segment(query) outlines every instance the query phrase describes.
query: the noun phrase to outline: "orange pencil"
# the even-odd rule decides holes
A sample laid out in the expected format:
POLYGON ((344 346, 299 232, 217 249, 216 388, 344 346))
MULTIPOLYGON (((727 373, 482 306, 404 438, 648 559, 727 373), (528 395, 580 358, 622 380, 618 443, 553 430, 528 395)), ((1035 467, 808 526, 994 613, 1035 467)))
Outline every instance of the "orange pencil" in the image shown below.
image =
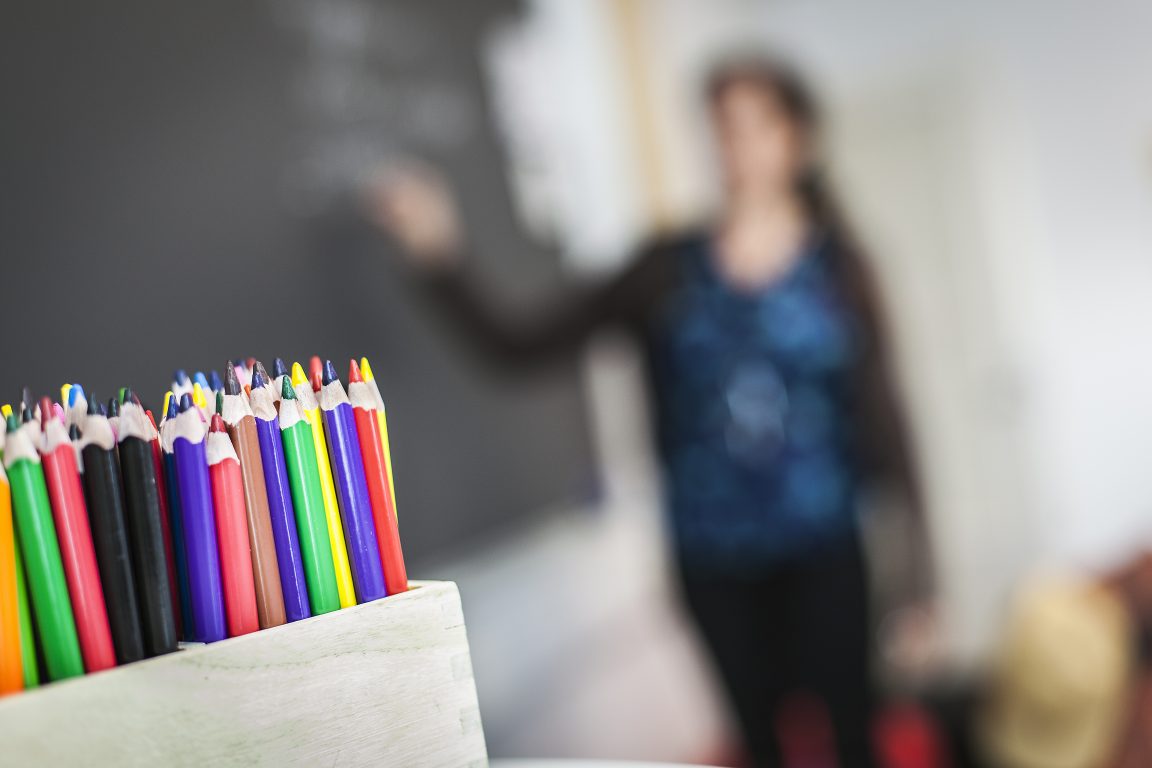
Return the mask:
POLYGON ((0 696, 22 690, 24 686, 16 566, 16 557, 10 488, 5 471, 0 467, 0 696))

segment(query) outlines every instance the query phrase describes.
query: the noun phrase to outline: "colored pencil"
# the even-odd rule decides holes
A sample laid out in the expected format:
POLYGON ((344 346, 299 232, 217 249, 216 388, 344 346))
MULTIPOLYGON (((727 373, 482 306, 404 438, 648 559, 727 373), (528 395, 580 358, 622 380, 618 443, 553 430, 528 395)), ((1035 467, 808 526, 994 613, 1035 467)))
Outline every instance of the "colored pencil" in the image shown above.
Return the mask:
POLYGON ((250 403, 255 419, 257 435, 259 440, 270 513, 287 619, 291 622, 311 616, 311 611, 294 510, 280 431, 268 380, 264 377, 262 365, 257 361, 253 372, 250 403))
POLYGON ((174 373, 171 389, 178 405, 183 394, 191 394, 193 383, 184 369, 177 369, 174 373))
POLYGON ((152 455, 160 508, 160 522, 170 599, 177 637, 182 637, 182 617, 180 607, 180 594, 168 496, 166 474, 162 448, 158 429, 152 411, 145 410, 151 430, 150 451, 152 455))
POLYGON ((206 448, 215 514, 221 574, 228 635, 233 637, 254 632, 260 629, 256 602, 252 562, 248 538, 242 475, 236 453, 228 437, 222 417, 215 413, 211 419, 206 448))
POLYGON ((159 430, 159 438, 162 451, 164 468, 164 482, 167 493, 169 523, 177 582, 181 637, 185 640, 195 640, 195 626, 188 572, 187 550, 185 544, 184 525, 174 444, 175 419, 178 413, 178 401, 174 396, 168 399, 168 409, 159 430))
POLYGON ((403 592, 408 590, 406 570, 399 535, 395 510, 390 496, 385 456, 381 441, 375 398, 369 386, 363 379, 357 362, 353 359, 350 363, 348 394, 353 410, 375 526, 376 536, 388 595, 403 592))
POLYGON ((123 405, 118 447, 128 539, 145 655, 150 657, 176 651, 177 637, 175 614, 163 537, 162 512, 159 481, 152 449, 153 431, 139 402, 134 397, 123 405))
POLYGON ((173 442, 184 532, 195 639, 204 642, 214 642, 226 638, 226 629, 215 519, 205 445, 206 430, 202 415, 193 403, 191 393, 185 393, 181 398, 179 415, 174 419, 173 442))
POLYGON ((283 358, 276 357, 274 361, 270 389, 273 395, 274 402, 279 406, 282 395, 284 381, 289 380, 289 372, 283 358))
POLYGON ((92 535, 117 663, 124 664, 145 658, 136 586, 132 568, 119 463, 117 456, 115 439, 98 401, 94 399, 86 416, 83 436, 77 441, 82 457, 82 476, 92 535))
POLYGON ((91 673, 116 666, 115 654, 75 451, 61 420, 54 416, 52 400, 45 396, 40 403, 43 440, 41 457, 43 470, 51 504, 78 637, 86 670, 91 673))
POLYGON ((64 401, 67 407, 65 425, 68 426, 76 425, 83 429, 85 420, 87 415, 88 401, 86 395, 82 386, 78 384, 72 384, 69 390, 68 399, 64 401))
POLYGON ((20 547, 17 543, 14 550, 19 618, 20 642, 20 651, 24 689, 38 688, 40 682, 32 615, 30 608, 24 566, 20 547))
POLYGON ((361 371, 364 380, 369 386, 375 399, 379 426, 380 437, 384 453, 385 464, 387 475, 389 495, 398 520, 398 503, 396 498, 394 476, 392 465, 389 434, 388 429, 385 405, 377 382, 370 364, 366 357, 362 357, 360 363, 361 371))
POLYGON ((24 677, 21 650, 21 635, 15 535, 13 523, 10 489, 5 472, 0 468, 0 696, 20 691, 24 688, 24 677))
POLYGON ((40 457, 35 447, 34 438, 40 430, 24 407, 30 421, 18 426, 15 417, 9 417, 4 460, 11 488, 16 534, 27 573, 27 584, 44 654, 48 677, 53 680, 82 675, 84 668, 64 570, 40 457))
POLYGON ((315 614, 327 613, 341 608, 326 520, 311 426, 306 420, 287 375, 280 377, 282 381, 279 420, 288 477, 291 490, 311 607, 315 614))
POLYGON ((324 509, 341 608, 356 605, 356 597, 336 492, 334 484, 325 436, 324 426, 316 397, 299 363, 294 363, 292 370, 292 383, 303 414, 311 428, 319 479, 324 505, 324 509))
POLYGON ((118 399, 114 397, 109 399, 107 407, 107 415, 109 422, 114 434, 118 437, 119 433, 120 407, 120 403, 118 399))
POLYGON ((363 603, 384 597, 386 593, 371 506, 357 434, 353 409, 330 361, 326 361, 319 401, 326 429, 334 482, 337 492, 358 602, 363 603))
POLYGON ((209 373, 210 388, 216 395, 224 391, 224 385, 218 372, 212 369, 209 373))
POLYGON ((313 355, 309 360, 308 378, 314 392, 318 395, 323 385, 324 366, 323 362, 319 356, 313 355))
POLYGON ((282 625, 287 621, 264 476, 264 472, 255 420, 241 387, 235 366, 229 364, 226 368, 225 392, 221 394, 218 409, 223 418, 241 467, 258 615, 261 628, 282 625))

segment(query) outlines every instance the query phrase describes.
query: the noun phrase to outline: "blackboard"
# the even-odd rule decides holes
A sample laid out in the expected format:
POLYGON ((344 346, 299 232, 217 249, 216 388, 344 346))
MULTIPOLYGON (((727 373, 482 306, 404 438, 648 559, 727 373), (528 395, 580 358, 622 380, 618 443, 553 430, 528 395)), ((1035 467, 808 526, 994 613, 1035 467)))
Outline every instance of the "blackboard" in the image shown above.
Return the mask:
POLYGON ((0 28, 0 256, 2 262, 0 402, 14 402, 25 383, 43 395, 72 380, 105 397, 124 384, 136 388, 147 403, 158 403, 176 367, 207 370, 239 355, 306 360, 314 352, 333 359, 344 372, 350 356, 369 355, 388 404, 402 529, 411 556, 447 555, 481 536, 493 536, 528 513, 589 496, 593 487, 576 363, 564 363, 529 379, 508 377, 481 364, 448 330, 383 237, 359 213, 356 190, 364 172, 412 156, 443 169, 457 189, 472 237, 475 277, 504 300, 545 290, 559 278, 559 264, 530 245, 512 211, 500 143, 484 86, 481 45, 492 26, 518 11, 514 3, 342 0, 48 2, 7 5, 0 28))

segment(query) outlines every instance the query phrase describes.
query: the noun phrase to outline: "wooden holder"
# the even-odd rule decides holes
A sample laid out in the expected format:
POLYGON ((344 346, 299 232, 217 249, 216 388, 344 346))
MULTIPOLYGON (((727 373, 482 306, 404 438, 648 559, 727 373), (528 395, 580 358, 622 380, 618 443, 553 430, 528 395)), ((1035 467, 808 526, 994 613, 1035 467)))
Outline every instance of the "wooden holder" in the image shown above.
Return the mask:
POLYGON ((0 763, 13 766, 132 765, 210 765, 443 766, 472 768, 488 764, 459 593, 452 582, 414 582, 409 592, 321 616, 44 687, 0 699, 0 763))

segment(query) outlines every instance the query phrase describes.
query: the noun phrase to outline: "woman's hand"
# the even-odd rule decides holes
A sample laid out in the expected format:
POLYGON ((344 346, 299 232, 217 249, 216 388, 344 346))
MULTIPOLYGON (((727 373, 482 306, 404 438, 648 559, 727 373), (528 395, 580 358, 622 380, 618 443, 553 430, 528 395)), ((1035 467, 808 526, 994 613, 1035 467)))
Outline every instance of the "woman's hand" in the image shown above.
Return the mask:
POLYGON ((443 270, 458 266, 461 248, 461 235, 456 205, 450 190, 440 175, 432 169, 409 167, 404 169, 383 171, 375 175, 364 190, 364 204, 368 218, 397 241, 409 262, 422 270, 443 270))

